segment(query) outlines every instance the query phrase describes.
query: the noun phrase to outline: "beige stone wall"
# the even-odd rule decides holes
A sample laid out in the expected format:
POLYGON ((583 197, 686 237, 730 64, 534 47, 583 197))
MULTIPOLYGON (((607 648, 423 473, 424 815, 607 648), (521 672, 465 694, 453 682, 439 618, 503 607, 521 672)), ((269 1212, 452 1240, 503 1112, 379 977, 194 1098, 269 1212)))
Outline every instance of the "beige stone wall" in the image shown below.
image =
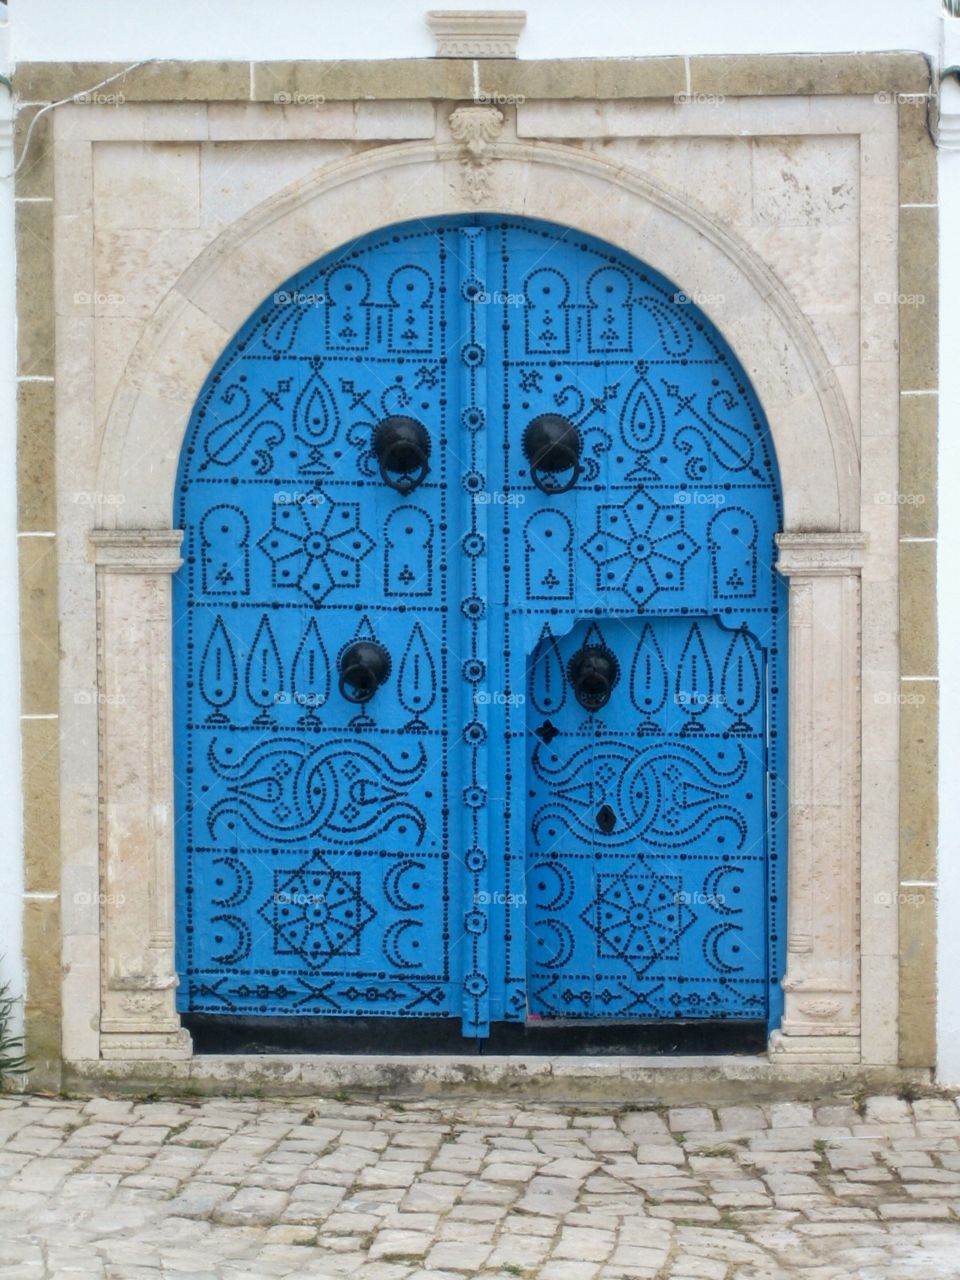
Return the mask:
MULTIPOLYGON (((482 90, 505 98, 502 128, 486 155, 471 161, 448 118, 472 97, 471 65, 453 60, 323 64, 162 64, 144 67, 105 88, 123 103, 71 103, 48 114, 35 131, 18 190, 21 530, 27 889, 56 896, 31 899, 26 919, 29 1048, 43 1078, 56 1081, 62 1039, 71 1062, 184 1051, 171 1025, 163 911, 166 833, 155 825, 140 858, 153 889, 138 906, 136 879, 125 881, 125 918, 111 910, 140 796, 110 789, 117 770, 109 698, 136 675, 118 637, 126 613, 164 624, 162 575, 176 566, 175 549, 140 539, 90 541, 90 531, 169 529, 172 476, 185 420, 208 367, 258 301, 298 268, 362 229, 427 212, 498 207, 581 226, 646 258, 700 301, 743 360, 770 417, 784 475, 788 530, 837 533, 824 550, 791 543, 792 582, 844 639, 836 654, 841 683, 823 686, 808 723, 835 754, 840 787, 833 827, 798 813, 795 835, 820 851, 792 892, 828 925, 812 946, 799 926, 788 1012, 796 1061, 928 1065, 933 1061, 934 912, 928 881, 935 878, 936 731, 935 670, 936 203, 934 151, 926 130, 927 65, 918 55, 485 63, 482 90), (135 951, 144 926, 152 939, 146 959, 135 951)), ((33 65, 18 72, 19 136, 39 104, 85 90, 118 68, 33 65)), ((151 799, 164 798, 170 768, 161 742, 121 744, 150 753, 151 799)))

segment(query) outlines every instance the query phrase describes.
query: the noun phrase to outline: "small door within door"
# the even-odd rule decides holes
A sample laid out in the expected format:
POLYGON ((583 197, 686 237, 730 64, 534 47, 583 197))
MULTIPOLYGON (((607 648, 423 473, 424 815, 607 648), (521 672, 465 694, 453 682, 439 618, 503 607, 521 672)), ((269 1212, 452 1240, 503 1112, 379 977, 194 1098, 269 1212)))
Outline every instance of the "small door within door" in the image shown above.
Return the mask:
POLYGON ((178 1000, 184 1013, 221 1022, 362 1025, 375 1045, 384 1018, 422 1028, 424 1046, 452 1019, 474 1040, 508 1024, 546 1030, 571 1023, 778 1022, 784 904, 784 588, 774 569, 774 536, 781 524, 776 464, 761 410, 737 361, 701 311, 664 278, 607 244, 551 224, 481 215, 388 227, 307 268, 264 303, 217 362, 194 411, 182 458, 175 521, 185 529, 185 564, 175 580, 178 1000))

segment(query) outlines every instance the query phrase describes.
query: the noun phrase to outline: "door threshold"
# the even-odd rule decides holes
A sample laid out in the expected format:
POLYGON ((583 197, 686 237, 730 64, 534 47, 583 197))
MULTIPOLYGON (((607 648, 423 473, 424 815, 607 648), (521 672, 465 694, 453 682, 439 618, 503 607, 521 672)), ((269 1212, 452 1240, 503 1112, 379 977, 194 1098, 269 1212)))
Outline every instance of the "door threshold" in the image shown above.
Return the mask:
POLYGON ((230 1017, 214 1014, 184 1014, 181 1021, 192 1037, 195 1053, 240 1056, 292 1054, 373 1056, 395 1054, 429 1058, 438 1056, 603 1057, 739 1054, 754 1055, 765 1051, 768 1033, 764 1020, 723 1020, 623 1021, 569 1018, 492 1024, 490 1036, 484 1039, 463 1037, 459 1018, 418 1018, 304 1017, 262 1018, 230 1017))
POLYGON ((328 1097, 428 1105, 482 1100, 494 1107, 498 1101, 525 1099, 534 1102, 641 1108, 671 1105, 816 1098, 854 1094, 857 1090, 894 1091, 906 1085, 929 1086, 932 1074, 926 1069, 867 1065, 858 1061, 858 1047, 849 1060, 797 1061, 770 1054, 640 1054, 604 1057, 513 1055, 287 1054, 265 1055, 198 1054, 177 1060, 156 1058, 83 1060, 64 1063, 62 1090, 77 1096, 172 1097, 228 1096, 283 1099, 328 1097))

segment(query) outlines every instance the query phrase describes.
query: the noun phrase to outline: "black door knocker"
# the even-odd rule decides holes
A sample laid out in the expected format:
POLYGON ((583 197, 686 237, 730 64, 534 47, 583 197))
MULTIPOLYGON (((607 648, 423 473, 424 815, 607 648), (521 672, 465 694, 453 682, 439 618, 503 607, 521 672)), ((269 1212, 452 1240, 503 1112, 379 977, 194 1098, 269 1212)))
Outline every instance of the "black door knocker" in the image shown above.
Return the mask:
POLYGON ((586 644, 574 654, 568 665, 568 675, 578 703, 586 710, 592 712, 599 710, 607 704, 613 688, 619 680, 619 664, 614 654, 604 645, 586 644))
POLYGON ((615 812, 608 804, 603 804, 596 814, 597 826, 601 833, 605 834, 609 834, 614 830, 617 820, 615 812))
POLYGON ((546 495, 562 494, 573 488, 581 473, 580 455, 582 445, 579 431, 569 420, 557 414, 547 413, 534 418, 528 425, 523 435, 523 451, 530 465, 531 477, 535 485, 546 495))
POLYGON ((338 687, 341 694, 349 703, 364 704, 370 701, 378 689, 389 677, 391 666, 390 655, 384 646, 373 640, 357 640, 347 646, 340 655, 338 663, 339 675, 338 687))
POLYGON ((373 434, 373 448, 378 460, 381 478, 389 486, 404 495, 413 491, 425 478, 429 471, 430 438, 426 428, 420 421, 410 417, 397 415, 385 418, 376 427, 373 434))

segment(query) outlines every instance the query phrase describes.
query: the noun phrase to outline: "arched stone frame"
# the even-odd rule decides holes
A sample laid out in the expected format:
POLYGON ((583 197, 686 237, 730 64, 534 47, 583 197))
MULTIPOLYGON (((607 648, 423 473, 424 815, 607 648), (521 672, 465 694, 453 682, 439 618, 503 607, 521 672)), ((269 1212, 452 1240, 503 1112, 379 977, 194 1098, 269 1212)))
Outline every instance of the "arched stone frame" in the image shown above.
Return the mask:
MULTIPOLYGON (((91 534, 97 563, 101 902, 102 1004, 92 1011, 101 1056, 120 1058, 180 1056, 190 1053, 173 1007, 174 970, 170 921, 173 864, 169 574, 177 569, 179 536, 169 525, 179 448, 193 404, 213 361, 247 317, 278 284, 328 251, 390 222, 475 208, 548 219, 587 231, 648 262, 697 300, 738 355, 764 407, 775 442, 783 485, 786 530, 781 542, 781 568, 791 578, 790 761, 790 892, 786 1015, 771 1047, 784 1059, 854 1061, 860 1058, 859 943, 860 801, 859 574, 862 557, 857 439, 833 372, 796 304, 761 260, 705 215, 637 174, 561 145, 504 143, 496 146, 479 201, 463 197, 461 150, 452 144, 417 143, 383 148, 324 169, 319 177, 273 196, 218 237, 168 292, 128 363, 111 410, 99 455, 97 492, 123 495, 123 503, 105 509, 91 534), (114 696, 125 697, 125 721, 143 728, 125 736, 110 719, 114 696), (145 762, 136 772, 126 766, 132 752, 145 762), (148 679, 138 679, 148 653, 148 679)), ((84 1027, 83 1044, 64 1046, 67 1059, 90 1058, 93 1040, 84 1027)), ((90 1008, 90 990, 76 994, 90 1008)), ((896 841, 895 830, 875 838, 896 841)))

